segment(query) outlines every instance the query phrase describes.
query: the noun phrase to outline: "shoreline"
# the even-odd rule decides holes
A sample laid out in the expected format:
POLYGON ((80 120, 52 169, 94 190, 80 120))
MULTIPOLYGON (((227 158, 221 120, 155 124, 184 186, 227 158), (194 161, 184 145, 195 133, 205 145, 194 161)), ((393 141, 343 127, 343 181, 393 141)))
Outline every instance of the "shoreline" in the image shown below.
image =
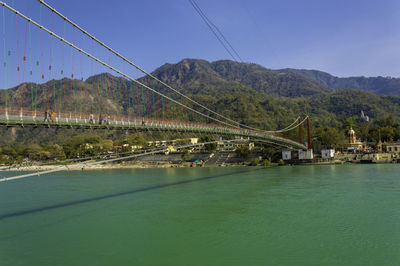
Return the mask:
MULTIPOLYGON (((117 163, 112 164, 108 163, 92 165, 88 165, 80 164, 79 167, 72 165, 33 165, 25 166, 13 167, 2 169, 0 167, 0 172, 12 172, 35 171, 44 171, 51 170, 59 168, 66 168, 65 171, 73 171, 96 170, 128 169, 140 169, 163 168, 182 168, 211 167, 234 167, 253 166, 246 163, 239 163, 233 164, 227 163, 219 165, 205 165, 201 163, 186 162, 177 164, 178 163, 162 162, 164 163, 157 162, 145 163, 133 163, 129 164, 125 163, 117 163)), ((336 161, 316 162, 306 162, 290 163, 282 165, 277 164, 273 163, 269 166, 293 166, 302 165, 306 166, 315 165, 333 165, 356 164, 366 164, 366 163, 357 162, 357 161, 352 162, 346 161, 347 162, 342 161, 334 160, 336 161)), ((391 162, 372 162, 367 164, 394 164, 391 162)), ((259 166, 264 166, 262 165, 256 165, 259 166)))
POLYGON ((6 172, 40 171, 44 171, 51 170, 59 168, 65 168, 65 171, 72 171, 95 170, 101 170, 124 169, 139 169, 162 168, 180 168, 213 167, 230 167, 249 166, 246 164, 234 164, 212 165, 205 165, 198 163, 182 163, 178 164, 170 163, 163 163, 156 162, 152 163, 120 164, 108 164, 110 163, 91 165, 79 165, 79 167, 72 165, 34 165, 26 166, 12 167, 5 169, 0 169, 0 172, 6 172))

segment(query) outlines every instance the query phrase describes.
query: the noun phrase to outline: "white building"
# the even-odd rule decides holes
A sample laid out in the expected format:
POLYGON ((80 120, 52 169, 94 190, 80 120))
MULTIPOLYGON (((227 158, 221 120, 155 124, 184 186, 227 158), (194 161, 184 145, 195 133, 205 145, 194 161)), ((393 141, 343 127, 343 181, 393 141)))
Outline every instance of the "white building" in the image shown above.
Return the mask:
POLYGON ((292 158, 291 154, 291 150, 282 150, 282 159, 285 160, 291 160, 292 158))
POLYGON ((321 152, 321 157, 324 159, 333 159, 335 154, 335 150, 333 149, 322 149, 321 152))
POLYGON ((299 159, 302 160, 312 160, 313 158, 313 150, 311 149, 307 149, 309 150, 299 150, 299 159))

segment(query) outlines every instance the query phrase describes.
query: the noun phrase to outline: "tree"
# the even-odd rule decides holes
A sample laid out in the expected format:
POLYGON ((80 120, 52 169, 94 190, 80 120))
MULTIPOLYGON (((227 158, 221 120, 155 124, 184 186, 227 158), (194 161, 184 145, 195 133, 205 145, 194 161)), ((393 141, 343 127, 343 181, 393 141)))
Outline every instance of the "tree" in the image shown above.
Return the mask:
POLYGON ((396 118, 391 114, 390 115, 383 117, 382 117, 377 121, 377 125, 381 127, 389 126, 391 127, 395 127, 399 124, 396 122, 396 118))
POLYGON ((66 156, 63 149, 60 145, 56 144, 52 145, 51 144, 49 151, 50 155, 50 158, 58 160, 65 160, 66 158, 66 156))
POLYGON ((23 154, 24 156, 29 158, 30 160, 37 161, 41 161, 48 160, 53 157, 51 155, 51 154, 48 150, 51 150, 50 148, 47 150, 44 149, 40 145, 36 144, 32 144, 28 146, 27 146, 24 151, 23 154))
MULTIPOLYGON (((215 142, 213 143, 209 143, 204 145, 204 146, 206 150, 206 151, 210 152, 215 151, 217 147, 217 143, 215 142)), ((201 137, 199 141, 200 141, 200 143, 212 142, 216 140, 215 139, 209 136, 204 136, 202 137, 201 137)))
POLYGON ((74 158, 78 156, 80 147, 84 142, 84 138, 81 136, 75 136, 71 138, 68 138, 62 146, 65 154, 67 158, 74 158))
POLYGON ((250 149, 249 149, 248 145, 240 145, 236 148, 235 152, 237 156, 242 158, 246 158, 248 157, 250 153, 250 149))
POLYGON ((389 141, 389 142, 393 141, 396 133, 395 132, 395 128, 394 128, 390 126, 380 127, 380 132, 382 141, 389 141))
POLYGON ((104 152, 111 151, 113 147, 113 141, 108 139, 106 140, 102 140, 100 143, 100 147, 102 152, 104 152))
POLYGON ((182 151, 181 158, 183 161, 187 161, 190 157, 190 153, 189 150, 186 149, 182 151))
POLYGON ((344 130, 348 131, 350 128, 354 128, 356 126, 356 122, 354 121, 356 121, 358 117, 357 116, 353 116, 351 117, 347 117, 344 122, 343 124, 344 128, 344 130))
POLYGON ((130 135, 128 139, 128 143, 131 145, 136 145, 144 147, 147 147, 147 141, 143 136, 139 135, 130 135))
POLYGON ((84 142, 86 143, 93 144, 100 143, 101 141, 101 137, 94 135, 96 136, 85 136, 84 138, 84 142))
POLYGON ((322 146, 324 146, 327 148, 337 148, 341 146, 345 141, 345 136, 343 132, 336 129, 335 128, 325 127, 320 134, 320 138, 322 146))
MULTIPOLYGON (((266 159, 271 162, 272 161, 276 161, 273 159, 276 159, 277 156, 276 156, 278 152, 276 148, 271 146, 263 145, 261 149, 261 153, 263 158, 266 159)), ((279 158, 279 157, 277 158, 278 160, 279 158)))

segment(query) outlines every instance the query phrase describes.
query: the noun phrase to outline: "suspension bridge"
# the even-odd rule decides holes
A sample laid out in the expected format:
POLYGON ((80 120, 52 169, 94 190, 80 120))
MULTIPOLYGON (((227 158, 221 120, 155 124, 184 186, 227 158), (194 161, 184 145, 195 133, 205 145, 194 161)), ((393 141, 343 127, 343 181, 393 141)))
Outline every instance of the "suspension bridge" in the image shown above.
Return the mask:
POLYGON ((25 11, 17 10, 15 5, 0 0, 2 20, 2 72, 0 82, 3 88, 0 92, 0 126, 5 127, 42 128, 76 128, 98 130, 123 130, 137 132, 143 131, 170 132, 186 132, 196 134, 210 134, 230 139, 241 138, 264 140, 270 143, 294 149, 306 150, 311 148, 309 118, 298 119, 283 129, 270 131, 258 129, 236 121, 185 95, 177 88, 172 87, 143 69, 100 40, 51 6, 42 0, 27 0, 25 11), (283 138, 280 134, 299 128, 300 141, 283 138), (302 144, 301 135, 303 124, 307 124, 308 146, 302 144), (35 20, 32 13, 34 2, 39 8, 39 18, 35 20), (139 74, 145 75, 146 79, 133 78, 139 74))

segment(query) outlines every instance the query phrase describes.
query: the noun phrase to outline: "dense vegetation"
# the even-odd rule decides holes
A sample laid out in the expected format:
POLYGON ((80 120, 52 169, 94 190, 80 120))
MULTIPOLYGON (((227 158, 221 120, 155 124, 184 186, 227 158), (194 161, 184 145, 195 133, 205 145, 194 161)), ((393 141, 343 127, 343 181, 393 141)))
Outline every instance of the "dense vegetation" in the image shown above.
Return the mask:
POLYGON ((146 138, 140 134, 133 134, 126 136, 120 136, 113 140, 105 135, 101 136, 93 133, 94 132, 81 132, 76 135, 65 139, 63 141, 59 140, 59 144, 54 143, 54 141, 44 141, 39 144, 13 142, 7 145, 3 144, 0 150, 0 165, 5 164, 7 165, 16 163, 18 164, 30 162, 45 161, 62 161, 68 159, 85 158, 113 153, 132 151, 132 149, 144 149, 148 148, 147 142, 151 138, 146 138))

